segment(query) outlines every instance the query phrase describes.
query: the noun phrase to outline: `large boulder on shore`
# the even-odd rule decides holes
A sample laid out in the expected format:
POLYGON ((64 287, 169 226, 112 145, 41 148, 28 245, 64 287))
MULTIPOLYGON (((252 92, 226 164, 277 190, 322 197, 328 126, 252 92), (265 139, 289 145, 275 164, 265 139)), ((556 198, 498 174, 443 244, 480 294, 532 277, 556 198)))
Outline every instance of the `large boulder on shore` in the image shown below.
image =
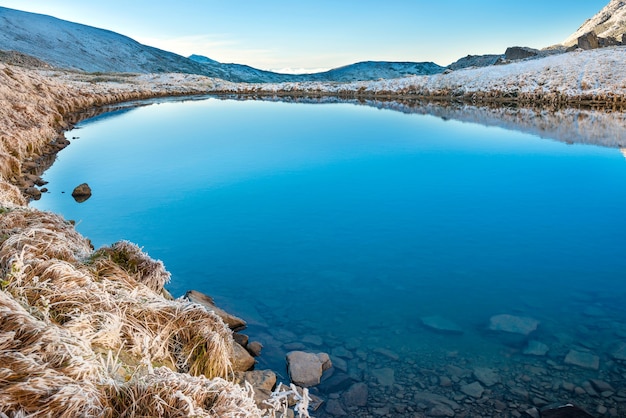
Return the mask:
POLYGON ((331 367, 332 363, 327 353, 320 353, 317 354, 300 351, 292 351, 287 354, 287 364, 290 378, 292 383, 302 387, 309 387, 319 385, 323 372, 331 367))
POLYGON ((209 296, 195 290, 191 290, 185 293, 185 298, 190 301, 204 306, 207 310, 212 311, 220 317, 231 330, 239 330, 244 329, 247 325, 246 321, 221 309, 215 305, 214 300, 209 296))
POLYGON ((243 347, 237 343, 233 341, 233 350, 231 356, 231 360, 232 368, 234 372, 244 372, 252 369, 255 365, 255 360, 249 352, 243 347))
POLYGON ((599 40, 597 34, 594 32, 588 32, 578 38, 578 47, 582 49, 587 50, 595 49, 599 48, 599 40))

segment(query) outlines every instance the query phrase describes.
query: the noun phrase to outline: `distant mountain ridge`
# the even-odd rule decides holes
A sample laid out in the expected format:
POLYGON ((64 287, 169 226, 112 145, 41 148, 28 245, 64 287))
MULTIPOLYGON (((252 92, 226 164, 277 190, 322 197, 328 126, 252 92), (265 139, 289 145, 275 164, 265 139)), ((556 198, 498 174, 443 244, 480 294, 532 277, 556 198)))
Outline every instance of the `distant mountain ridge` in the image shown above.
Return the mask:
POLYGON ((626 1, 620 0, 611 0, 608 4, 594 16, 583 23, 578 30, 568 37, 562 44, 566 46, 571 46, 576 44, 579 37, 593 31, 598 37, 607 38, 614 38, 619 41, 622 41, 622 37, 626 32, 626 1))
POLYGON ((396 78, 411 75, 432 74, 442 72, 444 68, 432 63, 363 62, 331 70, 324 73, 295 75, 274 73, 239 64, 223 64, 209 58, 196 55, 187 58, 171 52, 144 45, 126 36, 110 31, 67 21, 49 16, 0 7, 0 50, 14 51, 34 57, 58 68, 94 72, 114 72, 157 73, 174 72, 204 75, 235 82, 264 83, 268 82, 311 81, 341 81, 374 80, 382 78, 396 78))
POLYGON ((361 62, 333 69, 323 72, 307 74, 284 74, 261 70, 249 66, 238 64, 224 64, 200 55, 191 55, 189 58, 208 67, 217 72, 221 71, 235 74, 239 77, 244 77, 261 82, 291 82, 314 81, 334 81, 338 82, 361 81, 367 81, 381 79, 389 79, 405 77, 411 75, 429 75, 443 72, 445 68, 431 62, 404 62, 370 61, 361 62))

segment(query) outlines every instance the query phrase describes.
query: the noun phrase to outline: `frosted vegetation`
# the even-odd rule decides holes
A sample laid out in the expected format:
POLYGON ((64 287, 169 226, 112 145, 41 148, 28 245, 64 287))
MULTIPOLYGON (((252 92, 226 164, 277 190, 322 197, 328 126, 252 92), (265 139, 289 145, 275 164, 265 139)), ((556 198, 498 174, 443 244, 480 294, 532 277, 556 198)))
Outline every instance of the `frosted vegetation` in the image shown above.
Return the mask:
MULTIPOLYGON (((27 197, 42 156, 64 146, 60 131, 69 127, 77 112, 107 104, 155 97, 197 94, 246 94, 270 99, 287 95, 322 98, 339 97, 381 107, 528 130, 562 141, 588 141, 609 146, 625 146, 626 117, 565 108, 554 114, 535 108, 500 109, 486 105, 505 103, 561 107, 580 104, 616 108, 626 104, 626 46, 575 52, 511 64, 386 80, 341 83, 324 81, 257 84, 236 83, 201 75, 177 73, 145 73, 156 65, 169 65, 176 57, 142 49, 138 56, 135 42, 125 37, 127 49, 111 51, 110 55, 127 54, 135 66, 124 70, 137 73, 90 73, 49 69, 45 63, 14 53, 12 60, 30 67, 0 63, 0 284, 0 412, 38 416, 158 416, 257 417, 283 415, 292 397, 298 416, 307 416, 308 394, 293 387, 282 387, 259 409, 250 386, 232 384, 233 336, 220 318, 199 305, 169 298, 163 288, 170 276, 160 262, 151 259, 136 245, 124 241, 96 251, 69 223, 58 216, 27 208, 27 197), (447 106, 427 104, 412 105, 387 99, 436 99, 447 106), (584 127, 591 127, 596 137, 580 134, 584 127)), ((80 26, 77 41, 89 50, 105 49, 109 46, 88 42, 92 28, 80 26)), ((56 48, 50 39, 33 47, 32 54, 46 48, 52 55, 56 48)), ((41 16, 41 29, 55 31, 56 20, 41 16)), ((188 72, 194 71, 204 64, 192 63, 188 72)), ((90 64, 81 54, 80 65, 90 64)))

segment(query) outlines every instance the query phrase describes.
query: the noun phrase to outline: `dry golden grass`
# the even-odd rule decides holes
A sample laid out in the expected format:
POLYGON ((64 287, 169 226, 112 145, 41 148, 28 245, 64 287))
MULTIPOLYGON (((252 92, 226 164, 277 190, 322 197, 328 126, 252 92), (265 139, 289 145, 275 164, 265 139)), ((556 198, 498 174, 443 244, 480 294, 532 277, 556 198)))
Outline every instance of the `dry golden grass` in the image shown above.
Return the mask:
POLYGON ((36 416, 187 416, 227 417, 262 416, 254 403, 251 393, 224 380, 231 373, 232 333, 219 317, 200 306, 178 300, 167 300, 160 294, 169 276, 161 263, 151 259, 134 244, 123 242, 93 252, 89 242, 75 231, 72 225, 56 215, 21 207, 3 208, 0 218, 0 313, 3 319, 0 326, 0 412, 10 416, 20 413, 36 416))

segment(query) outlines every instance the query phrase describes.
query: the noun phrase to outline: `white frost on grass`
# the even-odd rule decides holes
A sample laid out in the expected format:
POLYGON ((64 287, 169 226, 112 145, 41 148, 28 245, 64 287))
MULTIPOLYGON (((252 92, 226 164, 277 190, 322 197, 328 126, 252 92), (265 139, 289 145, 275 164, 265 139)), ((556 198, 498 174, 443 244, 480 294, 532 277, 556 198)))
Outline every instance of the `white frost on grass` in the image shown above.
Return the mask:
MULTIPOLYGON (((448 73, 428 76, 413 76, 399 79, 346 83, 287 83, 258 85, 257 92, 304 92, 309 91, 329 94, 334 93, 338 94, 359 91, 369 93, 415 91, 419 92, 448 90, 460 95, 475 92, 530 93, 544 93, 557 92, 570 96, 617 94, 626 96, 626 47, 622 46, 588 51, 578 51, 545 57, 541 59, 517 62, 509 64, 477 68, 469 68, 448 73)), ((247 85, 237 85, 238 90, 248 90, 253 86, 247 85)))

